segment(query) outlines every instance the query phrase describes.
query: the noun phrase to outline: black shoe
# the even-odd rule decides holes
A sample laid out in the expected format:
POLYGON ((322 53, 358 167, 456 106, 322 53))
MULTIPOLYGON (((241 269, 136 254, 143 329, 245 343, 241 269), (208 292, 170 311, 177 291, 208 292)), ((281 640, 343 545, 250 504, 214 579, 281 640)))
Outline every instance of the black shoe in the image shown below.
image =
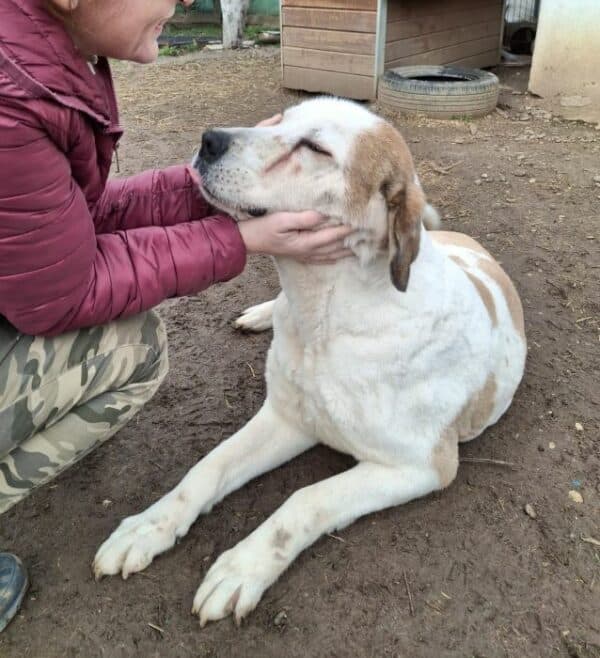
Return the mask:
POLYGON ((23 599, 28 586, 28 579, 26 569, 18 557, 9 553, 0 553, 0 632, 2 632, 7 625, 17 613, 23 599))

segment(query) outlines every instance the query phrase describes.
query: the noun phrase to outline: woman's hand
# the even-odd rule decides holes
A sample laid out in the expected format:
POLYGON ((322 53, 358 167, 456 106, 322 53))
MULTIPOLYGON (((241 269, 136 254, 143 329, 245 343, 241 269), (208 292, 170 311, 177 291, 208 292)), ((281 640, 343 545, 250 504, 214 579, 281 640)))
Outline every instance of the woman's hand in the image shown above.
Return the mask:
POLYGON ((287 256, 302 262, 317 264, 330 264, 342 258, 353 255, 352 251, 344 246, 344 239, 354 231, 350 226, 322 226, 325 220, 321 214, 313 211, 305 212, 276 212, 260 218, 241 221, 238 226, 247 250, 251 254, 269 254, 275 256, 287 256))

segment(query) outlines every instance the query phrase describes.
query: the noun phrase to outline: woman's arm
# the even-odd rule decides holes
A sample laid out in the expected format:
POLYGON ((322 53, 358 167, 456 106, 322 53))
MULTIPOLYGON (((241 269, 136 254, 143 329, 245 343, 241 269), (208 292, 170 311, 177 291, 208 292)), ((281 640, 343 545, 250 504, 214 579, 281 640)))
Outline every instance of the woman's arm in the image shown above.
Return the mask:
POLYGON ((244 268, 246 251, 238 229, 232 220, 222 217, 168 226, 153 226, 97 235, 84 195, 72 177, 68 160, 40 128, 26 123, 27 116, 19 118, 14 111, 5 113, 0 109, 0 233, 0 313, 25 334, 51 335, 87 326, 97 325, 153 307, 165 298, 199 291, 217 281, 226 280, 238 274, 244 268))
POLYGON ((201 195, 186 165, 175 165, 162 170, 150 170, 130 177, 109 180, 104 193, 94 209, 93 218, 97 233, 107 233, 146 226, 167 226, 204 218, 213 211, 201 195))

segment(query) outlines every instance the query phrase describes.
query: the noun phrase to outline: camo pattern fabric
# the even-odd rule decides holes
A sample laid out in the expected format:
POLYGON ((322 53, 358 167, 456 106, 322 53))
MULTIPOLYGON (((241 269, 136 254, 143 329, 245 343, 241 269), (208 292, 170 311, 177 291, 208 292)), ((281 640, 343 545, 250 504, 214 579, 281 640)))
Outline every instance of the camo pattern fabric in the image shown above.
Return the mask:
POLYGON ((21 334, 0 317, 0 515, 37 487, 47 482, 113 435, 129 421, 152 397, 167 373, 168 363, 166 332, 162 321, 155 312, 150 311, 105 325, 68 333, 57 337, 34 337, 21 334))

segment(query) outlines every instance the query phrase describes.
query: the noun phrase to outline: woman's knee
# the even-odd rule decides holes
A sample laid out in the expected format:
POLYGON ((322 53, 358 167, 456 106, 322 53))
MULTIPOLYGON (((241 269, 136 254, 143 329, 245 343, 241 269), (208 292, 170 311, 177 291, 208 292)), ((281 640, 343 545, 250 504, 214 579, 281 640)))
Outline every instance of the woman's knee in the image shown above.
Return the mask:
MULTIPOLYGON (((163 321, 155 311, 149 311, 134 317, 137 327, 132 330, 139 333, 139 344, 147 348, 146 354, 133 373, 132 379, 136 381, 156 380, 158 384, 164 379, 168 371, 168 345, 166 328, 163 321)), ((132 338, 128 334, 124 339, 128 341, 132 338)), ((130 332, 129 326, 125 331, 130 332)))
POLYGON ((50 339, 39 338, 16 341, 0 368, 0 374, 4 368, 8 384, 0 398, 0 457, 39 431, 49 427, 73 410, 83 416, 108 422, 110 426, 117 424, 132 410, 139 410, 157 391, 168 371, 168 355, 166 331, 163 322, 155 312, 150 311, 102 326, 87 329, 50 339))

